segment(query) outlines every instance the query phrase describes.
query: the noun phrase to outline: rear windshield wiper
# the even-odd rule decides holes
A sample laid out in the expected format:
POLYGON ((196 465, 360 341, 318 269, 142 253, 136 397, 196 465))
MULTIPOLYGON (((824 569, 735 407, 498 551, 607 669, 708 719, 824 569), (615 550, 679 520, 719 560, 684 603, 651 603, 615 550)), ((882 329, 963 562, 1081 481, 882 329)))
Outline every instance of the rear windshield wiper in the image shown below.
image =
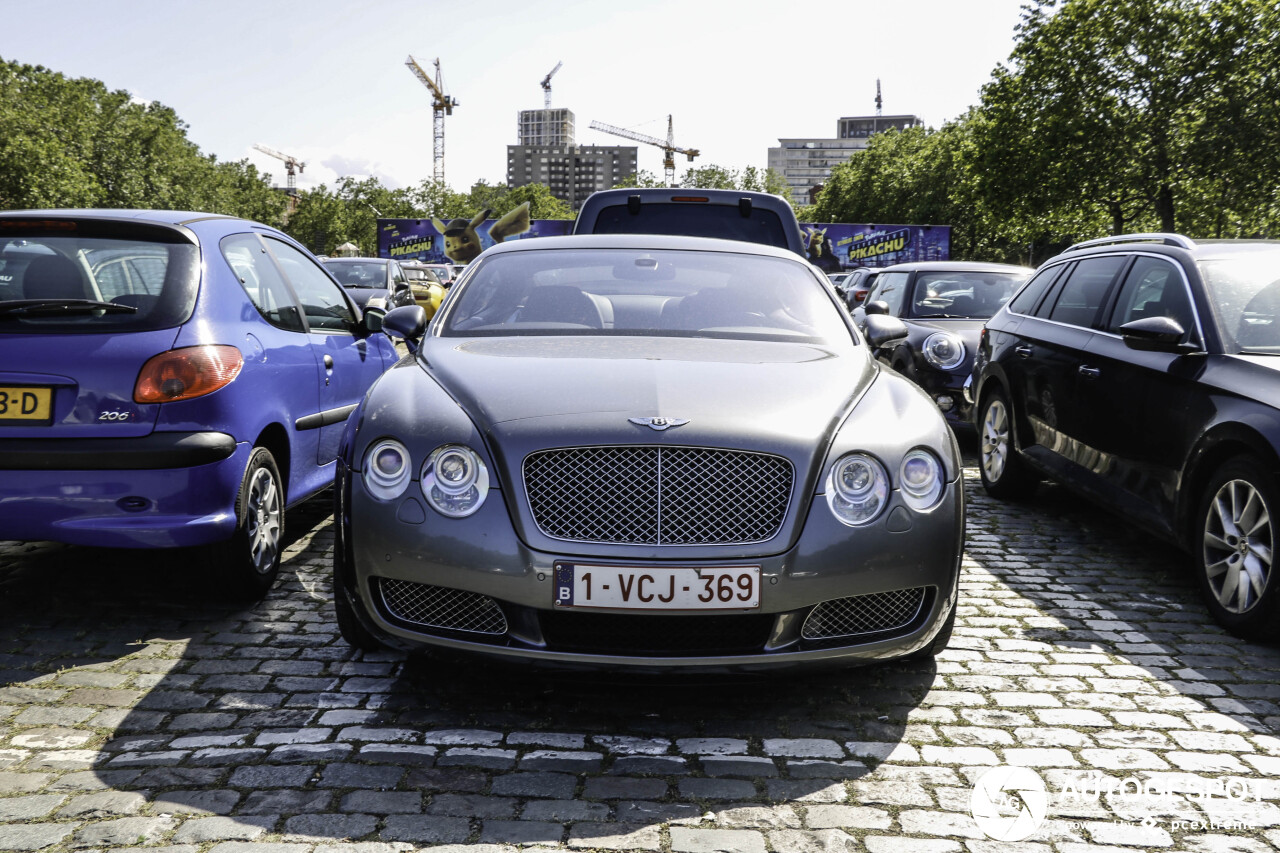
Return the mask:
POLYGON ((107 313, 137 313, 138 307, 117 303, 83 299, 24 299, 0 302, 0 316, 47 314, 77 314, 101 311, 107 313))

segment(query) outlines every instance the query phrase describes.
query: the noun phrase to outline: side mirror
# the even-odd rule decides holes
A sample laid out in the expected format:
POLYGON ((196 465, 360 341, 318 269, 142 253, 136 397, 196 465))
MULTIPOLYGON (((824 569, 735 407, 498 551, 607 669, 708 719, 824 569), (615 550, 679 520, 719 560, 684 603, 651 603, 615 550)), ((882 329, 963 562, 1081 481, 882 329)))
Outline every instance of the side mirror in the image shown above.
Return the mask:
POLYGON ((1185 354, 1200 351, 1195 345, 1180 343, 1186 331, 1176 320, 1166 316, 1153 316, 1132 321, 1121 326, 1119 330, 1126 346, 1134 350, 1161 352, 1173 354, 1185 354))
POLYGON ((881 300, 876 300, 865 304, 864 310, 867 315, 889 315, 890 309, 889 304, 881 300))
POLYGON ((388 312, 382 320, 381 330, 389 336, 403 338, 411 351, 416 351, 418 344, 424 333, 428 322, 425 311, 422 307, 415 304, 398 307, 388 312))
POLYGON ((883 314, 870 312, 868 305, 868 315, 865 319, 864 333, 872 348, 879 349, 889 344, 907 337, 909 333, 907 326, 901 319, 883 314))
POLYGON ((410 284, 406 281, 402 281, 395 284, 395 292, 400 293, 410 289, 410 284))
POLYGON ((381 331, 383 327, 383 319, 387 313, 384 308, 374 307, 369 307, 364 310, 362 320, 364 329, 370 333, 375 333, 381 331))

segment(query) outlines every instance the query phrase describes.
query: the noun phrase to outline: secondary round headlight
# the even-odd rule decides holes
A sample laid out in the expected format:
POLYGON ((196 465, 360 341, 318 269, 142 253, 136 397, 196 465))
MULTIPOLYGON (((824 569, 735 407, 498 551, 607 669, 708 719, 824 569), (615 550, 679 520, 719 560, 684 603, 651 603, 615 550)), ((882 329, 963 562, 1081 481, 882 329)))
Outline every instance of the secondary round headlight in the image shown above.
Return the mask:
POLYGON ((489 488, 489 476, 486 468, 476 453, 464 445, 444 445, 434 450, 423 466, 420 481, 423 494, 430 505, 443 515, 455 518, 465 517, 477 511, 483 503, 489 488))
POLYGON ((861 526, 869 523, 877 517, 887 504, 889 485, 888 477, 882 465, 872 457, 859 453, 845 455, 835 463, 829 472, 825 490, 828 504, 838 521, 848 526, 861 526))
POLYGON ((931 365, 939 369, 948 370, 956 368, 964 361, 966 350, 964 343, 960 338, 952 334, 944 332, 935 332, 925 339, 922 347, 922 351, 925 358, 931 365))
POLYGON ((932 453, 923 449, 917 449, 910 452, 904 457, 899 470, 899 481, 903 498, 910 507, 917 510, 925 510, 934 506, 941 496, 944 484, 942 465, 932 453))
POLYGON ((410 479, 410 456, 406 446, 393 439, 384 439, 372 445, 365 454, 364 466, 364 483, 370 494, 381 500, 393 500, 403 493, 410 479))

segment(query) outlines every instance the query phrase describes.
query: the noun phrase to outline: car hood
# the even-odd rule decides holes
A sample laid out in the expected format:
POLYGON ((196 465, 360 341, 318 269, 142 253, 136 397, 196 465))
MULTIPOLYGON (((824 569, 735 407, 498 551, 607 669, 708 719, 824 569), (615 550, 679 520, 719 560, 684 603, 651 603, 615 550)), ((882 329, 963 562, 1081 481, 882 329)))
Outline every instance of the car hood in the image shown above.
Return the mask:
POLYGON ((613 337, 528 337, 475 339, 432 339, 423 351, 430 370, 478 422, 481 429, 497 435, 550 430, 553 445, 590 439, 589 432, 606 441, 646 441, 665 431, 631 423, 630 418, 660 418, 688 420, 680 429, 683 444, 696 437, 720 446, 765 443, 812 446, 841 418, 861 381, 851 362, 866 362, 839 356, 832 348, 801 344, 702 339, 613 337))

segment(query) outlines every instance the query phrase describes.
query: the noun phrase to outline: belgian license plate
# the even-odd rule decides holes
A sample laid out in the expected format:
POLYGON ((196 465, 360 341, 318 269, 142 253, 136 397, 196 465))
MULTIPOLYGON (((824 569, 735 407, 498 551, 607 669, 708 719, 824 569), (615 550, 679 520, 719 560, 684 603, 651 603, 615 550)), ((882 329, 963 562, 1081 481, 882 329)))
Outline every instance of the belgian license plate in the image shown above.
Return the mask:
POLYGON ((52 389, 47 387, 21 386, 0 386, 0 423, 10 422, 35 423, 41 422, 52 423, 52 404, 53 396, 52 389))
POLYGON ((555 602, 556 607, 656 610, 700 610, 749 609, 759 607, 760 589, 760 568, 756 566, 711 567, 697 568, 637 567, 568 563, 558 563, 556 567, 555 602))

